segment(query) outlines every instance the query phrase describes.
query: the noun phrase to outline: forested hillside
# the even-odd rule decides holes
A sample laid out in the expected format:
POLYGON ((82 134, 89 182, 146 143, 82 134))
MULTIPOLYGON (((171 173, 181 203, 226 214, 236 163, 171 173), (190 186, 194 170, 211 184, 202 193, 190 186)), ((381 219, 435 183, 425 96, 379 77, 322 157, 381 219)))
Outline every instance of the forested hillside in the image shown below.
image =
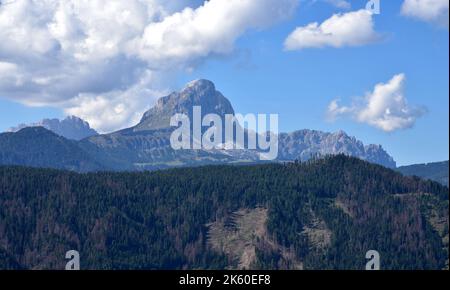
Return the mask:
POLYGON ((82 269, 211 269, 236 268, 288 269, 364 269, 367 250, 376 250, 381 254, 381 269, 440 269, 446 267, 448 252, 448 188, 435 182, 406 177, 392 170, 356 159, 339 155, 334 157, 300 163, 272 164, 245 166, 211 166, 150 172, 120 173, 93 173, 79 174, 67 171, 18 167, 0 167, 0 268, 64 269, 66 251, 74 249, 80 252, 82 269))
POLYGON ((14 165, 64 169, 78 171, 82 172, 99 170, 103 168, 93 157, 80 148, 77 142, 73 140, 69 140, 50 131, 42 127, 29 127, 23 129, 16 133, 4 133, 0 134, 0 164, 5 165, 14 165))
POLYGON ((423 164, 418 164, 403 166, 397 168, 398 171, 405 175, 412 176, 418 176, 422 178, 427 179, 433 180, 439 182, 444 185, 448 186, 449 182, 449 161, 444 161, 440 162, 436 162, 423 164))

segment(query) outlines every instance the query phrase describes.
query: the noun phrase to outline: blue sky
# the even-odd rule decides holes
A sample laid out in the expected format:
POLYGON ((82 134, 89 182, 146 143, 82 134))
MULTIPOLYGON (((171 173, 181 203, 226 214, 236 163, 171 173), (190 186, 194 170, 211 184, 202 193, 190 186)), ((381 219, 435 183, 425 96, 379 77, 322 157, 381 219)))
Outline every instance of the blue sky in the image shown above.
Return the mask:
MULTIPOLYGON (((159 92, 155 87, 155 96, 146 98, 149 107, 160 93, 181 88, 192 79, 204 78, 212 80, 216 86, 232 103, 237 113, 278 113, 280 131, 291 131, 305 128, 327 131, 335 131, 342 129, 366 144, 371 143, 380 144, 392 155, 399 165, 447 160, 449 148, 449 65, 448 28, 439 23, 414 17, 409 17, 401 13, 403 1, 382 0, 380 14, 371 16, 378 39, 363 44, 338 47, 327 45, 291 50, 286 50, 283 45, 287 37, 298 27, 303 27, 312 22, 322 23, 336 13, 344 14, 364 8, 367 1, 351 1, 351 8, 342 9, 325 1, 302 1, 289 17, 261 27, 247 29, 233 40, 233 47, 224 53, 219 48, 203 57, 198 57, 180 69, 167 72, 160 82, 159 92), (419 112, 407 113, 414 118, 413 124, 392 130, 385 130, 355 116, 364 109, 352 105, 355 100, 362 101, 367 93, 372 92, 377 84, 386 84, 397 74, 404 74, 402 94, 410 108, 418 108, 419 112), (351 107, 351 113, 345 113, 332 121, 327 118, 327 110, 329 103, 338 98, 341 106, 351 107)), ((80 112, 60 105, 47 96, 42 106, 35 107, 39 94, 30 99, 13 98, 5 95, 7 90, 0 90, 0 131, 21 123, 33 122, 43 118, 54 117, 60 118, 71 112, 80 112)), ((8 54, 0 50, 0 62, 8 58, 8 54)), ((190 3, 194 9, 199 6, 199 2, 194 1, 190 3)), ((121 96, 117 98, 125 98, 129 95, 121 96)))

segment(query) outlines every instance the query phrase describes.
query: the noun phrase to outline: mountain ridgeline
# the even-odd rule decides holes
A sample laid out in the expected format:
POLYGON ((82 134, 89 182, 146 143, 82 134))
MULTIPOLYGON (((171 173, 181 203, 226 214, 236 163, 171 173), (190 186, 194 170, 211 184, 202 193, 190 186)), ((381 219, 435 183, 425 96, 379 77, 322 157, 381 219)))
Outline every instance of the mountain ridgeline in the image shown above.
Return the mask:
MULTIPOLYGON (((190 83, 180 92, 175 92, 159 100, 155 106, 145 113, 138 124, 130 128, 107 134, 98 135, 91 132, 83 138, 72 138, 80 141, 70 143, 83 159, 78 160, 79 166, 75 165, 70 156, 60 156, 64 151, 46 146, 46 143, 53 144, 58 142, 70 144, 61 141, 60 137, 53 134, 44 133, 40 135, 26 128, 13 134, 9 133, 0 134, 0 164, 7 165, 25 165, 39 167, 43 166, 43 162, 36 162, 42 154, 48 158, 45 166, 68 169, 82 172, 99 170, 132 171, 215 164, 256 163, 260 161, 258 153, 254 150, 173 150, 170 143, 170 136, 175 128, 170 126, 170 117, 177 113, 183 113, 192 117, 193 106, 201 106, 203 116, 207 114, 214 113, 222 117, 227 114, 234 114, 234 110, 230 102, 217 90, 212 82, 205 80, 198 80, 190 83), (18 154, 15 148, 21 146, 27 149, 18 154), (86 165, 85 156, 93 164, 86 165), (53 155, 53 149, 61 154, 53 155), (20 139, 21 145, 14 143, 20 139), (17 133, 20 137, 13 136, 17 133)), ((305 161, 318 155, 322 156, 330 154, 344 154, 356 157, 391 168, 395 168, 396 164, 392 157, 379 145, 366 145, 341 131, 334 133, 329 133, 311 130, 300 130, 290 133, 279 133, 279 140, 278 161, 291 161, 298 160, 305 161)), ((54 127, 45 126, 58 135, 64 135, 54 127)))
POLYGON ((425 181, 415 177, 405 177, 395 171, 351 157, 339 155, 309 161, 239 166, 209 166, 148 172, 89 173, 81 174, 68 171, 19 167, 0 167, 0 269, 64 269, 66 251, 79 250, 82 269, 364 269, 367 261, 365 255, 368 250, 377 250, 381 256, 381 269, 440 269, 448 267, 448 188, 432 181, 425 181))
POLYGON ((79 143, 73 140, 69 140, 50 131, 42 127, 27 127, 15 133, 4 133, 0 135, 0 164, 9 164, 49 168, 65 169, 84 172, 87 171, 96 171, 105 168, 98 163, 86 152, 80 148, 79 143))
POLYGON ((8 132, 17 132, 25 128, 34 127, 43 127, 53 132, 58 135, 66 138, 72 140, 80 140, 89 137, 94 136, 99 134, 93 129, 89 125, 86 121, 74 116, 67 116, 64 120, 54 119, 44 119, 38 122, 30 124, 21 124, 16 127, 13 127, 8 130, 8 132))

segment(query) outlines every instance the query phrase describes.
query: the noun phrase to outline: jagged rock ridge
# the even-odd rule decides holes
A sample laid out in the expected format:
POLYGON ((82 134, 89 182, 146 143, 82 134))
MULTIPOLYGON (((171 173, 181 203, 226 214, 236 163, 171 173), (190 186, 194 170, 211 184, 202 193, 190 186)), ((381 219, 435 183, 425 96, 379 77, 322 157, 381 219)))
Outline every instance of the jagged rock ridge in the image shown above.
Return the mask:
POLYGON ((89 123, 75 116, 69 116, 62 120, 56 119, 44 119, 38 122, 30 124, 21 124, 15 127, 8 129, 8 132, 16 132, 22 129, 29 127, 43 127, 55 133, 68 139, 76 140, 80 140, 89 137, 94 136, 99 134, 95 130, 90 127, 89 123))

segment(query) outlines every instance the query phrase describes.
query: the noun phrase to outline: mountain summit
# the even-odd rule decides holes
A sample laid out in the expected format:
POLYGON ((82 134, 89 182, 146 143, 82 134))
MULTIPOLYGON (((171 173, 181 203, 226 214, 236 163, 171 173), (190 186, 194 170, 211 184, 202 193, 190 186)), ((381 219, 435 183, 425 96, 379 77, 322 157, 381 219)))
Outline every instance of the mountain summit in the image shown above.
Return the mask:
POLYGON ((177 113, 185 114, 192 118, 192 114, 193 106, 201 106, 202 111, 202 115, 213 113, 217 114, 222 117, 226 114, 235 114, 232 106, 228 99, 223 96, 220 92, 216 90, 215 85, 209 80, 200 79, 189 83, 179 92, 174 92, 167 96, 163 97, 158 100, 156 105, 144 114, 139 124, 133 128, 134 131, 153 130, 166 128, 170 128, 170 118, 177 113))
POLYGON ((89 123, 75 116, 69 116, 62 120, 56 119, 44 119, 38 122, 30 124, 21 124, 15 127, 8 129, 8 132, 17 132, 24 128, 31 127, 43 127, 51 131, 60 136, 67 138, 67 139, 78 140, 97 135, 99 134, 96 131, 90 127, 89 123))

